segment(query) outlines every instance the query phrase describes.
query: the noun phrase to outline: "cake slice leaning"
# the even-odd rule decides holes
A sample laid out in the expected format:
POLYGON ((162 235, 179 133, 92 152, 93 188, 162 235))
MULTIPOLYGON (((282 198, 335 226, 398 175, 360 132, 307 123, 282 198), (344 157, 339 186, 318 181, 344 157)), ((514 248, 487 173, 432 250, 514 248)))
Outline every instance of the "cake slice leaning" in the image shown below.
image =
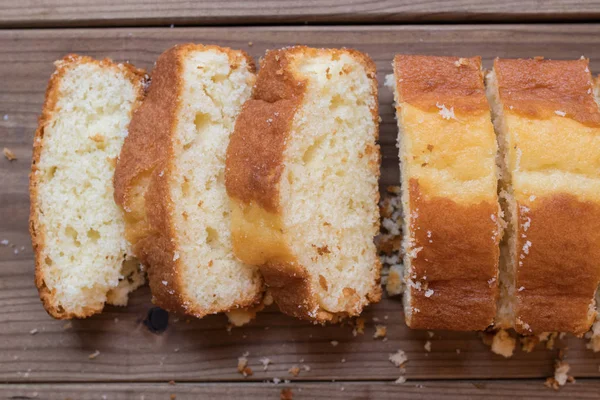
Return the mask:
POLYGON ((488 75, 488 94, 494 110, 494 123, 499 138, 504 172, 502 176, 503 195, 506 204, 508 249, 502 283, 505 292, 498 317, 498 324, 513 326, 521 334, 536 334, 549 331, 569 332, 580 336, 589 329, 596 315, 594 296, 600 282, 600 111, 594 97, 592 80, 587 59, 560 61, 537 59, 495 59, 493 72, 488 75))
POLYGON ((56 69, 49 82, 42 113, 34 139, 32 167, 30 178, 30 231, 35 255, 36 271, 35 278, 41 299, 49 314, 58 319, 83 318, 102 311, 105 303, 123 305, 127 304, 127 294, 143 283, 144 278, 124 236, 125 225, 122 213, 113 200, 112 182, 117 158, 123 144, 132 115, 144 96, 145 72, 126 64, 117 64, 107 59, 99 61, 84 56, 70 55, 55 63, 56 69))
POLYGON ((115 201, 125 210, 126 236, 131 241, 135 253, 147 268, 154 303, 166 309, 199 317, 209 314, 251 307, 260 302, 263 294, 263 281, 257 268, 240 262, 233 254, 230 233, 230 210, 224 183, 226 150, 235 120, 243 104, 250 96, 255 79, 253 62, 244 52, 213 46, 187 44, 173 47, 160 56, 152 73, 152 81, 146 99, 132 120, 129 135, 123 147, 115 176, 115 201))
POLYGON ((379 230, 378 191, 379 165, 377 87, 374 63, 365 55, 354 50, 318 49, 294 47, 267 52, 262 62, 253 96, 245 105, 238 119, 227 151, 226 172, 226 185, 232 208, 231 230, 234 253, 244 262, 259 266, 275 302, 284 313, 316 322, 336 321, 341 318, 358 315, 367 304, 378 301, 381 295, 379 282, 380 265, 373 239, 379 230))
POLYGON ((483 330, 493 323, 496 310, 498 279, 499 243, 501 236, 501 217, 497 193, 496 140, 491 120, 490 110, 485 94, 480 57, 468 58, 397 55, 393 62, 396 111, 399 130, 398 138, 404 218, 403 225, 404 277, 406 288, 404 292, 404 305, 406 322, 409 327, 420 329, 483 330))

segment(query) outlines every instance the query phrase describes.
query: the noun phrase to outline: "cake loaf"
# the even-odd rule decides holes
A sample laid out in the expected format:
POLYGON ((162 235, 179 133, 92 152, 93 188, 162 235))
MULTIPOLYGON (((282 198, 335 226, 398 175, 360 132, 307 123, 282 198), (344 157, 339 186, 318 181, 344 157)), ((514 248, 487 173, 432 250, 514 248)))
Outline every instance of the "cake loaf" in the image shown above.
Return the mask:
POLYGON ((209 314, 251 307, 261 301, 264 284, 257 268, 240 262, 233 254, 230 233, 230 210, 224 182, 226 150, 235 120, 243 104, 250 96, 255 79, 253 62, 244 52, 213 46, 187 44, 175 46, 161 55, 156 63, 147 97, 131 122, 130 133, 123 147, 115 176, 115 200, 125 211, 127 238, 131 241, 135 253, 147 268, 154 303, 166 309, 198 317, 209 314))
POLYGON ((125 225, 122 213, 114 202, 112 183, 116 161, 126 136, 131 117, 144 96, 145 72, 126 64, 117 64, 107 59, 100 61, 77 55, 70 55, 56 62, 56 70, 50 79, 42 112, 34 139, 32 168, 30 178, 30 232, 35 255, 36 272, 35 278, 41 299, 49 314, 58 319, 83 318, 102 311, 105 303, 126 305, 128 293, 143 283, 144 278, 124 236, 125 225))
POLYGON ((468 58, 397 55, 393 62, 396 111, 399 130, 398 138, 404 218, 403 223, 404 277, 405 282, 404 301, 406 323, 409 327, 421 329, 482 330, 493 323, 496 310, 498 279, 499 243, 501 236, 501 217, 497 193, 496 140, 491 120, 490 109, 486 98, 480 57, 468 58))
POLYGON ((234 253, 244 262, 259 266, 275 302, 284 313, 316 322, 336 321, 344 317, 358 315, 367 304, 378 301, 381 295, 379 282, 380 264, 373 240, 379 229, 378 192, 379 167, 377 86, 374 63, 366 55, 353 50, 321 49, 294 47, 267 52, 262 62, 253 96, 245 105, 238 119, 227 151, 226 172, 226 185, 232 208, 231 228, 234 253))
POLYGON ((502 154, 502 193, 506 203, 508 246, 502 282, 505 291, 499 311, 498 325, 513 326, 521 334, 537 334, 547 331, 570 332, 579 336, 587 331, 595 318, 594 296, 600 281, 600 111, 594 97, 592 79, 586 59, 567 61, 537 59, 495 59, 493 73, 488 74, 488 91, 490 100, 494 105, 494 121, 502 154))

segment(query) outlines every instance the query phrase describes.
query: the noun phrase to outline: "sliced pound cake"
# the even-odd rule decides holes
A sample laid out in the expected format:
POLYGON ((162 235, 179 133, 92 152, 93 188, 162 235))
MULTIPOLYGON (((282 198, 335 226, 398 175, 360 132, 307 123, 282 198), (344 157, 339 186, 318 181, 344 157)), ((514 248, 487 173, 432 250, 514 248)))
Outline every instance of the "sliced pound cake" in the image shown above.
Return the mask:
POLYGON ((127 237, 133 245, 134 252, 148 269, 148 276, 154 302, 167 310, 183 312, 197 317, 251 306, 261 301, 263 284, 258 268, 239 262, 232 253, 230 233, 230 210, 224 180, 226 150, 236 118, 243 104, 250 96, 255 79, 253 62, 245 53, 221 47, 187 44, 173 47, 160 56, 152 74, 152 81, 146 99, 134 117, 118 163, 115 178, 115 200, 125 211, 127 237))
POLYGON ((577 335, 584 334, 590 327, 596 315, 594 296, 600 282, 600 111, 594 97, 592 79, 587 60, 558 61, 537 59, 495 59, 493 73, 488 74, 488 96, 494 108, 494 123, 499 140, 504 171, 502 175, 503 196, 506 203, 508 250, 501 283, 506 291, 499 310, 498 323, 505 326, 513 326, 521 334, 536 334, 549 331, 570 332, 577 335))
POLYGON ((231 228, 234 253, 244 262, 259 266, 275 302, 283 312, 301 318, 321 322, 337 320, 341 317, 358 315, 368 303, 378 301, 381 295, 379 283, 380 265, 373 240, 379 228, 378 193, 379 164, 377 86, 374 63, 365 55, 354 50, 318 49, 294 47, 268 52, 263 60, 252 99, 246 103, 238 119, 227 152, 226 185, 232 208, 231 228))
POLYGON ((56 70, 50 79, 42 112, 34 140, 32 168, 30 179, 30 197, 31 201, 30 230, 36 261, 36 283, 45 308, 52 317, 63 319, 87 317, 102 310, 106 302, 123 306, 127 301, 127 293, 143 283, 143 276, 124 236, 125 225, 121 211, 114 202, 112 183, 116 161, 124 141, 132 114, 144 96, 145 72, 126 64, 115 64, 109 60, 97 61, 87 57, 70 55, 56 63, 56 70))
POLYGON ((406 289, 404 293, 405 316, 408 327, 422 329, 483 330, 493 323, 496 310, 500 231, 500 210, 497 194, 496 140, 486 97, 480 57, 468 58, 397 55, 393 63, 396 108, 399 131, 398 139, 404 216, 403 243, 406 289))

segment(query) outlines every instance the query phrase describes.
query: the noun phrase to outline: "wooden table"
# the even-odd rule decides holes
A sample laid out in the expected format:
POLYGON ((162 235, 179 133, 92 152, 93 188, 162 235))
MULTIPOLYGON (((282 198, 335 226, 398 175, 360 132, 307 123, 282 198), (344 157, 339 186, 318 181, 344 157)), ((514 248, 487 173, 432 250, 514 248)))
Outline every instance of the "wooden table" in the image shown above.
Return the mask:
MULTIPOLYGON (((11 162, 0 158, 0 240, 6 239, 16 247, 0 246, 0 399, 130 399, 261 398, 279 399, 282 389, 291 389, 294 399, 333 398, 549 398, 553 397, 600 398, 600 353, 592 353, 581 339, 567 337, 561 343, 577 382, 556 392, 543 386, 545 378, 552 375, 558 351, 539 348, 530 354, 518 350, 510 360, 491 353, 477 333, 435 332, 431 339, 426 331, 411 331, 404 325, 400 299, 388 298, 365 310, 365 334, 354 337, 350 326, 315 326, 287 317, 270 307, 248 326, 227 331, 225 316, 213 316, 201 320, 171 317, 167 331, 153 335, 143 323, 151 306, 148 287, 135 291, 127 308, 107 307, 103 314, 68 324, 51 319, 42 308, 33 281, 33 257, 28 232, 28 175, 33 135, 53 61, 71 52, 128 61, 149 70, 160 53, 174 44, 186 42, 213 43, 246 50, 257 59, 268 49, 295 44, 331 47, 350 46, 369 53, 377 63, 379 83, 390 73, 393 55, 398 52, 464 56, 481 55, 487 68, 494 57, 529 57, 539 55, 551 58, 591 57, 593 73, 600 72, 600 21, 600 1, 550 1, 404 0, 335 2, 331 0, 241 1, 200 1, 117 0, 88 2, 81 0, 4 0, 0 6, 0 147, 9 147, 19 159, 11 162), (388 361, 388 355, 402 348, 407 354, 406 384, 392 384, 401 372, 388 361), (238 357, 246 353, 254 374, 245 378, 237 372, 238 357), (373 339, 375 319, 388 327, 387 341, 373 339), (272 361, 265 372, 259 360, 264 356, 272 361), (287 372, 293 365, 301 368, 297 378, 287 372), (423 348, 429 339, 431 353, 423 348), (273 377, 283 381, 275 385, 273 377)), ((381 140, 383 159, 381 187, 398 182, 392 95, 380 83, 381 140)))

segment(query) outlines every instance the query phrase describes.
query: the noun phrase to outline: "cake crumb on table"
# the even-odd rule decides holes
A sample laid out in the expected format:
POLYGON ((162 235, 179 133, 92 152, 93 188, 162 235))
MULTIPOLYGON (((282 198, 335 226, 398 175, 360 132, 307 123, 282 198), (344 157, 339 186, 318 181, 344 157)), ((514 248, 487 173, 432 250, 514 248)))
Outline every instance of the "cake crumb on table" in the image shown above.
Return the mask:
POLYGON ((271 364, 272 363, 270 359, 266 357, 262 357, 264 358, 260 358, 259 361, 263 366, 263 370, 267 371, 269 364, 271 364))
POLYGON ((516 346, 516 339, 510 336, 510 334, 505 330, 501 329, 495 333, 489 342, 489 335, 484 333, 483 339, 484 343, 491 346, 491 350, 496 354, 504 356, 506 358, 512 357, 516 346))
POLYGON ((385 338, 387 334, 387 327, 384 325, 376 325, 375 330, 376 328, 373 338, 376 339, 381 338, 385 338))
POLYGON ((7 160, 11 161, 17 160, 17 158, 13 152, 8 148, 4 147, 3 149, 3 153, 7 160))
POLYGON ((431 352, 431 348, 432 344, 431 341, 427 341, 424 345, 424 349, 428 352, 431 352))
POLYGON ((98 350, 95 351, 95 352, 89 355, 88 356, 89 359, 94 359, 98 357, 100 355, 100 351, 98 350))
POLYGON ((295 365, 296 366, 291 367, 288 371, 289 374, 295 377, 297 377, 298 376, 300 372, 300 368, 299 367, 295 365))
POLYGON ((242 357, 238 357, 238 363, 237 368, 238 372, 244 376, 245 377, 253 375, 253 370, 249 367, 248 366, 248 361, 247 357, 249 354, 247 351, 242 357))
POLYGON ((397 352, 389 355, 389 361, 393 363, 396 367, 402 367, 408 360, 406 353, 402 350, 398 350, 397 352))

